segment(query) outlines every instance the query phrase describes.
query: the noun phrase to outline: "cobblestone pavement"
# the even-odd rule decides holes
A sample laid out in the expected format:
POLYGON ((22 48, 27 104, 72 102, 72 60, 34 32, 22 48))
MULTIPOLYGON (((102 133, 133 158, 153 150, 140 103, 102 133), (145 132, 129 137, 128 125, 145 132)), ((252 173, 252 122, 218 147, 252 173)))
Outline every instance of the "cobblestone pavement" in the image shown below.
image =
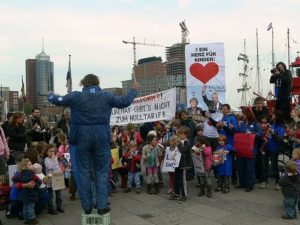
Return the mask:
MULTIPOLYGON (((145 186, 140 194, 136 194, 134 189, 129 193, 125 194, 121 188, 110 198, 112 210, 110 214, 111 216, 111 225, 197 225, 201 224, 210 225, 272 225, 300 224, 300 219, 287 221, 280 218, 283 212, 282 207, 282 195, 280 191, 274 190, 275 185, 268 185, 266 189, 262 190, 257 187, 251 192, 247 193, 243 190, 231 188, 230 194, 213 193, 213 197, 209 199, 206 197, 198 197, 198 188, 196 188, 196 181, 188 181, 189 191, 189 196, 186 202, 171 201, 167 199, 167 186, 161 190, 159 195, 149 195, 145 193, 145 186)), ((63 205, 66 212, 55 216, 49 215, 45 212, 37 217, 41 225, 81 225, 81 209, 79 200, 72 202, 69 199, 68 191, 63 190, 63 205)), ((5 219, 4 211, 0 211, 0 215, 5 225, 20 225, 24 222, 17 219, 5 219)))

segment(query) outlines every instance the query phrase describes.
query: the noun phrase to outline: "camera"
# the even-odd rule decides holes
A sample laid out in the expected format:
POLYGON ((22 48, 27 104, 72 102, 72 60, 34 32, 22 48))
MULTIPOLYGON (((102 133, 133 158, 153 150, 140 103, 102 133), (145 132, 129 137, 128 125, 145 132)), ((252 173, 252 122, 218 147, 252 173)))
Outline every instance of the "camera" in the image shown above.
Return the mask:
POLYGON ((278 70, 275 68, 271 69, 270 71, 272 74, 276 72, 278 70))

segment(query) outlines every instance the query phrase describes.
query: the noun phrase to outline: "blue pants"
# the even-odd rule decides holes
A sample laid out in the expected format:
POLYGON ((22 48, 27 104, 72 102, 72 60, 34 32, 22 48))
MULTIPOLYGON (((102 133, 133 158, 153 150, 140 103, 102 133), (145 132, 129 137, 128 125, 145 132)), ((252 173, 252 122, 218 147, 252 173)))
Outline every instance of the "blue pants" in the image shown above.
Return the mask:
POLYGON ((293 219, 297 218, 297 205, 298 199, 288 198, 284 198, 283 202, 283 206, 287 217, 288 215, 288 217, 293 219))
POLYGON ((136 188, 140 188, 141 187, 140 180, 140 172, 132 173, 134 172, 128 172, 128 174, 127 187, 130 188, 132 187, 132 183, 134 182, 136 186, 136 188))
POLYGON ((237 157, 238 173, 240 185, 243 187, 253 188, 255 184, 255 161, 256 160, 242 157, 237 157))
POLYGON ((29 222, 27 221, 34 219, 36 217, 35 212, 35 202, 23 202, 23 217, 25 222, 29 222))
POLYGON ((42 188, 38 189, 38 200, 35 205, 35 212, 36 214, 40 214, 43 210, 44 209, 46 208, 49 200, 47 188, 42 188))
POLYGON ((111 139, 110 134, 110 127, 106 125, 97 125, 93 126, 80 126, 77 136, 78 138, 76 144, 71 145, 71 157, 72 169, 74 172, 77 186, 80 197, 82 208, 85 210, 89 210, 93 208, 93 198, 91 176, 94 177, 94 187, 96 196, 96 208, 101 209, 107 208, 108 200, 108 193, 109 177, 111 157, 110 143, 111 139))

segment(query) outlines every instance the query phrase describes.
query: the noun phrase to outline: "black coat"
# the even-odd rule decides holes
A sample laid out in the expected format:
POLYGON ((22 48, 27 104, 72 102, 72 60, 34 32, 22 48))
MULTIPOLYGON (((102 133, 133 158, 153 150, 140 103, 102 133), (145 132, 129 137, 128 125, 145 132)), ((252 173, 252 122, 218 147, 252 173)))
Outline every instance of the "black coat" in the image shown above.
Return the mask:
POLYGON ((26 130, 24 126, 22 125, 21 125, 18 127, 10 125, 9 124, 7 131, 7 136, 9 137, 8 141, 8 145, 10 150, 14 150, 18 152, 22 152, 23 154, 24 150, 26 141, 26 133, 25 135, 26 130))
POLYGON ((178 145, 178 149, 181 154, 181 160, 180 158, 179 168, 191 168, 193 166, 192 159, 191 147, 191 142, 189 140, 185 140, 183 144, 180 142, 178 145))
POLYGON ((288 198, 298 199, 300 191, 300 178, 298 174, 296 175, 289 176, 286 174, 280 179, 279 184, 282 188, 283 197, 288 198))

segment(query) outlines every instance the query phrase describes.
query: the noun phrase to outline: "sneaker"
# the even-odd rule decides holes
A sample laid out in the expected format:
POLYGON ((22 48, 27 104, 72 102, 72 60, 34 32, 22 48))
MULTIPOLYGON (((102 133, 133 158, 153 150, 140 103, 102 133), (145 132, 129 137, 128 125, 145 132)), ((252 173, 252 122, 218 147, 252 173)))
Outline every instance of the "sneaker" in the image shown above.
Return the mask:
POLYGON ((279 184, 277 183, 275 187, 275 190, 280 190, 281 188, 279 184))
POLYGON ((70 201, 75 201, 76 199, 75 195, 71 195, 70 197, 70 201))
POLYGON ((39 223, 39 221, 38 220, 34 218, 34 219, 29 220, 28 223, 30 225, 38 225, 39 223))
POLYGON ((61 207, 56 209, 58 210, 57 211, 61 213, 64 213, 66 211, 61 207))
POLYGON ((52 209, 50 209, 49 211, 48 209, 48 214, 55 215, 59 214, 56 212, 58 211, 56 211, 52 209))
POLYGON ((180 196, 176 194, 172 194, 167 198, 170 200, 179 200, 180 196))
POLYGON ((182 196, 178 198, 178 201, 182 201, 183 202, 187 200, 187 197, 186 196, 182 196))
POLYGON ((265 189, 267 184, 266 182, 262 182, 259 187, 262 189, 265 189))
POLYGON ((214 191, 214 192, 218 192, 222 191, 222 188, 221 187, 217 187, 214 191))

